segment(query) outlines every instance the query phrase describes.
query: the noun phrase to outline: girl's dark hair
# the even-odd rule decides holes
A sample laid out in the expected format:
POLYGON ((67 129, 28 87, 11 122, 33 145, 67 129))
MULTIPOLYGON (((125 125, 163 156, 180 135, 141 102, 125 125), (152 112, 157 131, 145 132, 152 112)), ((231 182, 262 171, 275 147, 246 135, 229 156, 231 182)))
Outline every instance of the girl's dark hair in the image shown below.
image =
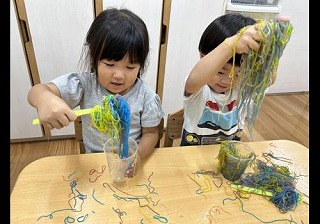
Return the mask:
POLYGON ((128 54, 131 63, 138 63, 141 67, 138 76, 138 78, 147 66, 147 59, 149 51, 149 39, 147 27, 141 18, 129 10, 125 9, 108 8, 102 11, 95 19, 88 30, 84 47, 82 54, 83 56, 85 53, 85 59, 89 64, 91 72, 97 72, 99 61, 105 59, 119 61, 127 54, 128 54))
MULTIPOLYGON (((244 27, 250 25, 252 25, 257 22, 252 18, 241 15, 242 14, 233 13, 231 14, 225 14, 219 17, 209 24, 209 25, 205 30, 202 35, 199 43, 198 50, 205 55, 214 49, 220 44, 227 38, 234 35, 244 27)), ((235 54, 235 65, 240 66, 241 54, 235 54)), ((232 63, 234 58, 231 58, 227 63, 232 63)))

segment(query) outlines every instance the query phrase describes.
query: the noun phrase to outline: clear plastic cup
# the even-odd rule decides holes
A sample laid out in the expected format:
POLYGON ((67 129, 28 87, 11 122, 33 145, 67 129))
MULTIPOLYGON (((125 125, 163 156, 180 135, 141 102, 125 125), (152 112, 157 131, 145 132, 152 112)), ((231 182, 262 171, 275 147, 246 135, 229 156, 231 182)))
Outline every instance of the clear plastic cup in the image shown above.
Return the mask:
POLYGON ((241 176, 245 171, 249 165, 253 162, 256 156, 251 147, 243 142, 228 140, 230 141, 225 141, 221 143, 218 157, 219 161, 219 165, 220 171, 225 178, 230 181, 235 181, 239 180, 241 176))
POLYGON ((138 155, 137 150, 138 150, 138 146, 135 140, 131 138, 129 138, 129 153, 128 158, 120 158, 119 153, 120 147, 123 147, 114 139, 110 139, 106 142, 104 146, 104 150, 107 160, 109 171, 111 177, 114 182, 122 182, 127 180, 126 173, 127 170, 131 168, 135 168, 136 166, 137 159, 138 155))

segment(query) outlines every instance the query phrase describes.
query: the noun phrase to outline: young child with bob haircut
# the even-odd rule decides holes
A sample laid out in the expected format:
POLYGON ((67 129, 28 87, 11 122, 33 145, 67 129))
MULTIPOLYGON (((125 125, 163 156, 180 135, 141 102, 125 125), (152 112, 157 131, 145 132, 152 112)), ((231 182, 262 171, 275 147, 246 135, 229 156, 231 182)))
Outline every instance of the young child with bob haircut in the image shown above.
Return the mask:
MULTIPOLYGON (((96 105, 101 105, 101 101, 104 96, 111 95, 121 95, 128 103, 130 107, 130 129, 129 136, 133 138, 138 144, 138 155, 142 159, 153 151, 158 140, 158 126, 164 114, 159 97, 152 88, 143 81, 141 77, 146 67, 149 50, 149 39, 147 27, 141 18, 129 10, 125 9, 108 8, 101 12, 93 21, 87 33, 84 46, 83 45, 82 59, 84 71, 78 73, 74 72, 62 75, 54 79, 47 83, 34 85, 30 90, 28 94, 28 100, 31 105, 37 109, 39 119, 41 124, 50 130, 55 129, 60 129, 68 125, 76 119, 76 115, 73 109, 78 106, 82 109, 94 107, 96 105)), ((86 153, 103 152, 103 142, 107 142, 107 136, 101 134, 97 129, 92 127, 92 121, 90 115, 82 116, 82 123, 83 139, 86 150, 86 153)))

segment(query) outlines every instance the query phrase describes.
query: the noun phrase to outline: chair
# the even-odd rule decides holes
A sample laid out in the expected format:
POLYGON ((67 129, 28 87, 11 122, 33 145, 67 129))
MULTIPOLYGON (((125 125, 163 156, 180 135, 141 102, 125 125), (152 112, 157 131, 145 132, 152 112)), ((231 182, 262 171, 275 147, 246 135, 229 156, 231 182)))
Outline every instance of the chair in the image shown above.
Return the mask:
POLYGON ((83 140, 82 129, 82 123, 81 116, 78 116, 76 120, 74 122, 75 135, 76 139, 79 144, 80 148, 80 154, 85 154, 86 151, 85 148, 83 140))
POLYGON ((184 111, 183 109, 178 110, 178 111, 167 115, 167 121, 164 140, 164 146, 162 147, 172 147, 173 145, 173 140, 181 138, 182 127, 183 125, 184 120, 183 113, 184 115, 184 111))
MULTIPOLYGON (((83 140, 82 129, 82 123, 81 116, 80 116, 74 121, 75 135, 77 142, 79 142, 80 150, 80 154, 85 154, 86 151, 85 148, 83 140)), ((163 136, 164 124, 164 118, 162 118, 158 126, 158 135, 159 139, 155 147, 157 148, 160 147, 160 140, 161 140, 163 136)))
POLYGON ((158 141, 155 147, 155 148, 159 148, 160 147, 160 143, 163 136, 164 128, 164 118, 162 118, 158 126, 158 141))

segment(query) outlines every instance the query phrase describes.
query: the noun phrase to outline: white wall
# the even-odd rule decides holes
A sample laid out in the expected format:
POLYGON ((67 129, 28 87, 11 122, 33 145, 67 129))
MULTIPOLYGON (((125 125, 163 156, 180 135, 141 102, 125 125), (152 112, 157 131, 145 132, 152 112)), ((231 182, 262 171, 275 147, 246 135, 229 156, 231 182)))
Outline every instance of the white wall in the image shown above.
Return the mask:
POLYGON ((308 1, 304 0, 301 1, 297 0, 280 0, 277 5, 259 5, 237 4, 231 3, 231 0, 226 0, 227 6, 226 11, 229 13, 234 11, 258 19, 271 19, 278 15, 290 16, 294 30, 288 43, 284 50, 283 54, 280 59, 276 82, 269 89, 268 93, 298 92, 305 91, 309 91, 308 55, 309 55, 308 41, 309 13, 308 9, 309 5, 308 1))
POLYGON ((270 87, 269 92, 270 93, 298 92, 309 91, 309 0, 280 0, 279 3, 282 6, 281 15, 285 15, 290 17, 294 30, 280 60, 278 69, 277 78, 276 82, 270 87))
MULTIPOLYGON (((199 59, 198 45, 201 35, 204 30, 212 20, 221 15, 224 11, 224 1, 220 0, 187 0, 189 1, 181 0, 173 0, 171 4, 171 9, 168 38, 166 62, 164 83, 162 103, 164 110, 166 114, 178 111, 183 105, 183 90, 185 78, 199 59)), ((166 122, 166 115, 165 117, 165 124, 166 122)))

